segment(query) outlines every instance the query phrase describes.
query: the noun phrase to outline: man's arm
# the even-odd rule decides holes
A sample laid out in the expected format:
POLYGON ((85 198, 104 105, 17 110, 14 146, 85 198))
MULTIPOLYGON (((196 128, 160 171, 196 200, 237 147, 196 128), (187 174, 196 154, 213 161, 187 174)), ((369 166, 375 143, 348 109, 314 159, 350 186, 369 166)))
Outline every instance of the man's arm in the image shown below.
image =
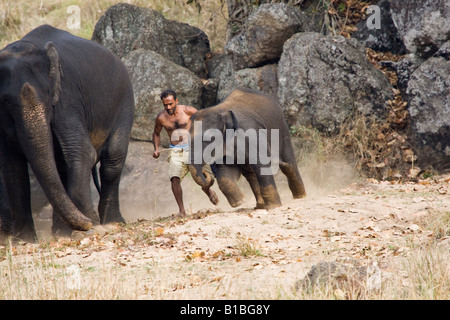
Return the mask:
POLYGON ((154 150, 153 156, 154 158, 158 158, 160 155, 159 147, 160 143, 160 134, 163 127, 161 121, 160 116, 158 115, 155 121, 155 125, 153 135, 152 134, 152 139, 154 147, 155 152, 154 150))

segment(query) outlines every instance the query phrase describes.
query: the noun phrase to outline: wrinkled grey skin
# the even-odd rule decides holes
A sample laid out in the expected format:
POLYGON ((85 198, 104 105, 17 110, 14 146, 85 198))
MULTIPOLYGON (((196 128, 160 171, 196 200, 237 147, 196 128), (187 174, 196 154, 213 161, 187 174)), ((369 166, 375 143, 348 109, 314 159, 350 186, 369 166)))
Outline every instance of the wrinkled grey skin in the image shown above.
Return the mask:
POLYGON ((74 230, 87 230, 96 224, 114 221, 124 221, 119 209, 119 183, 126 156, 134 109, 133 93, 127 72, 121 61, 108 50, 96 43, 74 36, 67 32, 45 25, 34 29, 22 39, 9 45, 0 51, 0 166, 9 212, 1 211, 2 228, 4 232, 29 241, 36 239, 30 204, 30 183, 28 171, 29 164, 53 208, 53 232, 65 234, 74 230), (90 179, 92 168, 100 161, 101 192, 98 213, 94 210, 90 192, 90 179))
MULTIPOLYGON (((202 163, 196 163, 195 156, 199 151, 203 152, 211 142, 205 141, 201 144, 197 144, 196 135, 204 135, 205 130, 218 129, 223 133, 223 145, 226 150, 226 129, 241 129, 245 132, 250 129, 267 129, 269 139, 267 143, 270 145, 270 130, 279 129, 279 167, 288 179, 289 186, 294 198, 300 198, 306 195, 304 186, 299 172, 290 138, 289 131, 280 106, 272 97, 258 92, 246 89, 237 89, 231 93, 229 97, 216 106, 200 110, 191 118, 193 122, 190 133, 191 138, 190 147, 190 163, 189 168, 194 179, 200 186, 209 186, 213 178, 202 168, 202 163), (196 132, 195 121, 202 121, 202 132, 196 132)), ((216 164, 216 177, 220 189, 226 197, 231 206, 235 207, 241 205, 244 196, 236 182, 242 174, 248 180, 256 199, 256 207, 270 209, 282 205, 275 183, 274 176, 269 174, 262 174, 261 170, 264 166, 258 159, 257 163, 252 164, 247 151, 244 164, 238 164, 237 157, 237 152, 235 148, 233 162, 225 158, 230 157, 224 149, 224 158, 221 164, 216 164)))
POLYGON ((11 216, 8 202, 6 198, 6 194, 3 183, 1 177, 0 180, 0 234, 2 233, 6 233, 11 227, 11 216))

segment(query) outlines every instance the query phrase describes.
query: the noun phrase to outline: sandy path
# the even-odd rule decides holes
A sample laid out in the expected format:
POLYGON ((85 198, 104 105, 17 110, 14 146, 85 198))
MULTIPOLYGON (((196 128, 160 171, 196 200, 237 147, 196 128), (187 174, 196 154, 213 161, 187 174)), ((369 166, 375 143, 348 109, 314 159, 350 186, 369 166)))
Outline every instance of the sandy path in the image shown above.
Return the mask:
MULTIPOLYGON (((122 207, 129 225, 123 226, 112 225, 101 228, 91 235, 82 235, 76 240, 65 239, 48 240, 44 250, 47 255, 51 253, 61 266, 78 266, 82 278, 81 287, 109 281, 121 286, 120 296, 129 299, 272 299, 298 298, 293 288, 296 282, 304 277, 312 266, 322 261, 353 260, 364 266, 376 264, 385 279, 404 277, 401 265, 414 246, 428 243, 437 236, 421 224, 421 219, 429 215, 450 213, 450 175, 413 183, 397 184, 364 180, 330 190, 317 188, 309 179, 305 179, 308 197, 294 201, 286 191, 282 191, 283 206, 270 211, 252 209, 254 200, 250 197, 242 207, 236 209, 229 207, 221 196, 221 206, 215 208, 188 177, 183 184, 188 205, 193 213, 183 220, 165 218, 156 223, 155 218, 167 216, 176 211, 166 177, 167 163, 161 161, 156 164, 151 158, 151 151, 146 144, 136 143, 130 148, 129 173, 123 178, 122 207), (145 190, 149 180, 158 185, 158 191, 145 190)), ((436 242, 449 251, 449 239, 444 236, 436 242)), ((96 298, 111 298, 108 293, 97 290, 96 298)), ((285 190, 285 185, 280 181, 279 189, 285 190)), ((34 248, 43 248, 38 244, 34 248)))

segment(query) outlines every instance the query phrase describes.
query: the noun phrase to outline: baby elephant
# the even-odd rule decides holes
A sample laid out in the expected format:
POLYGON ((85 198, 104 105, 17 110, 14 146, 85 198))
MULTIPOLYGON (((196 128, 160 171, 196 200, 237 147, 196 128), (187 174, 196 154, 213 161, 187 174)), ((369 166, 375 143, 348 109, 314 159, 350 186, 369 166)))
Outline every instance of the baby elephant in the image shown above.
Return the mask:
POLYGON ((304 186, 297 165, 288 127, 285 120, 281 107, 275 99, 267 95, 247 89, 236 89, 223 102, 213 107, 200 110, 192 117, 193 124, 190 133, 190 163, 189 167, 194 180, 201 186, 210 184, 212 179, 207 172, 201 169, 204 163, 212 163, 220 189, 226 197, 231 206, 235 207, 241 205, 244 196, 237 183, 241 173, 247 179, 256 198, 256 207, 270 209, 281 205, 280 197, 275 184, 274 175, 279 169, 285 174, 288 180, 289 186, 294 198, 301 198, 306 195, 304 186))

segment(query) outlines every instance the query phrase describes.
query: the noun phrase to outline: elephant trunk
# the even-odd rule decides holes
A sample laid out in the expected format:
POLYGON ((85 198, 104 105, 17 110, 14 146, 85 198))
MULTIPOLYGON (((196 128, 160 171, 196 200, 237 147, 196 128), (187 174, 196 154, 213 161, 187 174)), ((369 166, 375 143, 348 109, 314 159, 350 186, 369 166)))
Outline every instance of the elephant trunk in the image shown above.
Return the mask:
POLYGON ((46 113, 44 104, 39 99, 36 91, 30 84, 25 83, 22 88, 20 94, 21 104, 20 113, 15 116, 16 129, 21 146, 41 186, 53 208, 72 229, 81 230, 89 230, 92 226, 92 221, 81 213, 76 207, 67 194, 59 177, 55 161, 52 140, 52 136, 49 124, 49 118, 46 113))
POLYGON ((193 165, 188 165, 190 173, 191 173, 192 177, 196 183, 202 187, 210 187, 214 182, 214 178, 207 172, 203 169, 201 164, 195 164, 193 165))

